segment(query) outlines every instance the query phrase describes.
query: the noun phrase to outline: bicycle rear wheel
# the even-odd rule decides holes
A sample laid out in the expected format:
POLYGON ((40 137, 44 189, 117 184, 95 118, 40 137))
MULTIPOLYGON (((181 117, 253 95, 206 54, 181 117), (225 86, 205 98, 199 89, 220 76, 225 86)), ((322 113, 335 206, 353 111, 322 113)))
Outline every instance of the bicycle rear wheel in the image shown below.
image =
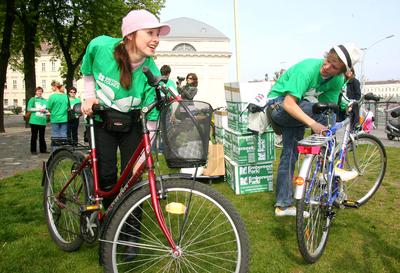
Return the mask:
POLYGON ((372 135, 366 134, 360 134, 355 136, 355 140, 349 144, 349 150, 347 154, 347 158, 348 168, 354 168, 360 173, 356 178, 349 181, 343 182, 344 187, 345 199, 344 206, 360 206, 364 204, 373 196, 380 186, 385 174, 387 163, 386 151, 383 145, 379 139, 372 135))
POLYGON ((309 176, 305 182, 306 184, 303 198, 297 201, 296 222, 297 239, 300 252, 305 260, 309 263, 313 263, 317 261, 323 253, 328 239, 329 230, 331 222, 330 212, 330 208, 327 204, 327 191, 328 184, 324 177, 323 165, 322 162, 324 157, 317 155, 310 164, 309 176))
POLYGON ((179 180, 165 181, 164 188, 167 198, 160 200, 163 214, 165 218, 167 227, 181 252, 180 256, 174 256, 166 240, 157 223, 151 204, 151 198, 148 187, 143 188, 126 199, 120 206, 111 220, 102 243, 102 257, 106 272, 247 272, 248 268, 249 250, 248 239, 244 224, 233 206, 219 193, 210 187, 196 182, 192 190, 193 180, 179 180))
POLYGON ((47 225, 51 236, 53 240, 62 250, 70 252, 79 249, 83 242, 80 232, 80 218, 81 216, 80 207, 85 204, 88 200, 89 189, 86 183, 86 177, 84 172, 78 175, 74 179, 61 196, 57 197, 80 162, 78 155, 68 150, 64 150, 57 153, 50 161, 47 174, 44 185, 44 208, 47 225))

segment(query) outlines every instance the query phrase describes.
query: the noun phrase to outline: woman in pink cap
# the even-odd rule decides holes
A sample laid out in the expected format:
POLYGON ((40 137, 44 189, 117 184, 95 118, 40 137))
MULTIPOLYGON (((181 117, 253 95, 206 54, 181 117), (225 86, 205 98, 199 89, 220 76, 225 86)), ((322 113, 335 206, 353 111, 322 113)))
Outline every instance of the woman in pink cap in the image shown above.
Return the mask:
MULTIPOLYGON (((95 140, 97 149, 100 185, 103 190, 109 190, 117 181, 117 150, 120 149, 121 170, 124 169, 133 153, 139 143, 142 132, 142 125, 140 119, 140 109, 154 101, 155 93, 154 89, 147 83, 147 79, 142 71, 142 66, 147 66, 154 75, 161 75, 152 57, 159 43, 159 35, 166 35, 170 32, 170 28, 167 24, 163 24, 152 14, 145 10, 132 10, 122 20, 122 38, 114 38, 107 36, 100 36, 92 40, 88 46, 82 62, 81 71, 84 77, 85 88, 84 93, 85 100, 82 105, 82 110, 85 115, 93 115, 92 108, 93 104, 100 104, 112 109, 113 114, 126 116, 131 120, 131 125, 123 130, 117 132, 115 128, 107 128, 107 114, 95 117, 95 140)), ((113 198, 104 198, 103 203, 106 208, 112 202, 113 198)), ((158 112, 150 113, 149 119, 157 119, 158 112)))

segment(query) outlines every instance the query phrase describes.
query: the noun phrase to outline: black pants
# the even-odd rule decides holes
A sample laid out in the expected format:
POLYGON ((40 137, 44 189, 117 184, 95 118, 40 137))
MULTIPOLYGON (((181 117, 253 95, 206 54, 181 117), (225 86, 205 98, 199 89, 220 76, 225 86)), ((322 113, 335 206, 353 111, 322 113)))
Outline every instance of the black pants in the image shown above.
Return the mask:
MULTIPOLYGON (((122 133, 110 132, 103 128, 103 124, 95 122, 95 140, 98 159, 98 168, 100 181, 99 182, 101 188, 105 190, 109 189, 116 184, 118 175, 117 158, 117 151, 119 148, 121 161, 121 172, 123 171, 136 148, 140 142, 142 134, 142 126, 141 122, 134 122, 130 131, 126 133, 122 133)), ((104 199, 106 208, 113 199, 112 197, 109 201, 104 199)), ((131 177, 129 175, 126 181, 131 177)))
POLYGON ((41 153, 43 153, 47 151, 47 148, 45 140, 45 130, 46 126, 44 125, 42 125, 30 124, 31 130, 31 136, 30 151, 36 153, 37 151, 37 139, 39 134, 39 149, 41 153))
POLYGON ((71 140, 73 144, 77 144, 78 142, 78 135, 79 119, 77 118, 78 119, 73 119, 73 120, 68 122, 67 136, 69 140, 71 140))

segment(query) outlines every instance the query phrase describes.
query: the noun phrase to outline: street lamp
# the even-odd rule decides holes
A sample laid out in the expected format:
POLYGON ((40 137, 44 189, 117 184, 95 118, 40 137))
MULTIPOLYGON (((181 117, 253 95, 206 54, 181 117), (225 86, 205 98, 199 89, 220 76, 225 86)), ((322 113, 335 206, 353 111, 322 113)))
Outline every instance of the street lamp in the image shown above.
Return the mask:
POLYGON ((365 83, 364 66, 364 62, 367 51, 368 50, 377 44, 387 39, 394 37, 395 35, 392 34, 392 35, 387 36, 376 41, 369 46, 364 48, 361 48, 364 52, 361 62, 361 90, 363 91, 365 83))

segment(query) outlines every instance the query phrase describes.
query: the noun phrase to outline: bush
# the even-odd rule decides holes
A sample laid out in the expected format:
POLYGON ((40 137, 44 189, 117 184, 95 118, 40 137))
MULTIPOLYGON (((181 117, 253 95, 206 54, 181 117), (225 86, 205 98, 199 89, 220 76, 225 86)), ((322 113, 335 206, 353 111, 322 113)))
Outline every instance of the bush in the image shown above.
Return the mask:
POLYGON ((11 109, 12 113, 16 114, 20 114, 22 111, 22 107, 20 106, 16 106, 11 109))

